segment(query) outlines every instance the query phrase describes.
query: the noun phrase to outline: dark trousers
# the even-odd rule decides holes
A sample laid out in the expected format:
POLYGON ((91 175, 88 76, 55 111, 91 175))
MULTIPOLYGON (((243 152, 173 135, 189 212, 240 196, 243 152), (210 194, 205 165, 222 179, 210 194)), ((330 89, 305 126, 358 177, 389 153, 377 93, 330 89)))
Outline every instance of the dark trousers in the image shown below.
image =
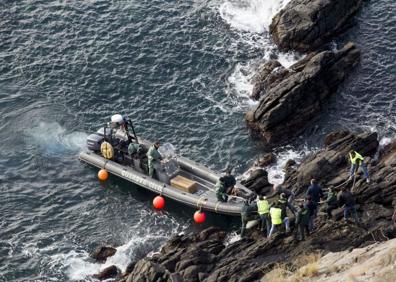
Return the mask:
POLYGON ((271 222, 269 214, 261 214, 260 217, 261 227, 261 231, 265 230, 264 229, 264 227, 266 228, 266 232, 267 236, 268 237, 271 227, 271 222))
POLYGON ((298 227, 300 238, 300 240, 305 240, 305 232, 308 237, 310 233, 309 229, 309 225, 300 223, 299 225, 298 223, 298 227))

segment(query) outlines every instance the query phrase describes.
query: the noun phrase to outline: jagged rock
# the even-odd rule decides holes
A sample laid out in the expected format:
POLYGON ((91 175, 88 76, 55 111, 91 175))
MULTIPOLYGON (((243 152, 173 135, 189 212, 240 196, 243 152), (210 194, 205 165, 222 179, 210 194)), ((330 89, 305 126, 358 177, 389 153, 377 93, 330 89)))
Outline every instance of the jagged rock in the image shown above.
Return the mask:
POLYGON ((105 280, 107 279, 116 277, 117 275, 121 273, 121 270, 114 265, 113 265, 104 269, 99 273, 93 276, 96 278, 100 280, 105 280))
POLYGON ((361 53, 354 43, 348 43, 340 51, 324 51, 311 55, 291 67, 292 71, 268 91, 256 108, 246 114, 245 118, 249 126, 260 134, 263 140, 267 143, 276 143, 287 139, 304 129, 307 123, 319 113, 330 95, 336 91, 338 86, 344 79, 353 67, 357 65, 361 53))
POLYGON ((270 60, 263 65, 253 79, 254 87, 251 96, 252 100, 259 100, 262 95, 267 91, 275 84, 282 79, 286 75, 290 72, 282 66, 278 61, 274 60, 270 60))
MULTIPOLYGON (((343 251, 359 247, 366 246, 374 241, 384 241, 396 237, 396 224, 392 223, 392 218, 396 204, 396 149, 396 141, 386 147, 382 152, 378 152, 378 142, 376 133, 369 133, 353 134, 346 131, 329 135, 324 149, 303 160, 301 164, 297 165, 283 185, 287 187, 293 187, 299 198, 306 194, 305 188, 311 178, 303 174, 306 168, 324 184, 325 189, 330 184, 345 180, 348 176, 349 165, 347 161, 347 153, 353 148, 364 156, 379 155, 379 159, 369 168, 373 181, 369 184, 359 179, 356 183, 355 194, 358 200, 360 224, 353 224, 340 220, 343 215, 342 207, 333 212, 333 219, 329 220, 320 215, 315 221, 315 231, 308 236, 305 241, 300 242, 294 238, 295 234, 284 234, 281 229, 270 239, 266 239, 262 233, 257 231, 248 232, 244 238, 235 242, 223 245, 224 232, 216 228, 209 228, 197 234, 190 234, 175 236, 153 257, 140 260, 128 277, 128 281, 207 281, 256 281, 278 264, 288 264, 298 259, 305 254, 319 251, 323 253, 343 251)), ((252 178, 252 184, 261 177, 265 179, 265 173, 260 169, 256 174, 256 178, 252 178)))
POLYGON ((272 153, 266 153, 266 154, 259 158, 257 162, 257 166, 261 167, 265 167, 271 165, 269 164, 273 164, 276 160, 276 156, 272 153))
POLYGON ((265 170, 261 169, 255 169, 245 181, 244 179, 241 183, 253 191, 257 194, 263 194, 263 195, 267 193, 271 190, 272 186, 273 185, 268 182, 268 174, 265 170))
POLYGON ((155 281, 159 282, 166 281, 170 278, 170 274, 168 270, 164 267, 162 265, 158 264, 146 259, 142 259, 137 262, 133 270, 129 275, 127 281, 127 282, 144 281, 155 281))
POLYGON ((301 163, 297 170, 294 172, 293 176, 288 178, 287 185, 294 187, 294 190, 298 193, 305 190, 309 184, 311 179, 314 178, 318 180, 326 187, 331 186, 335 186, 347 180, 349 176, 349 171, 348 154, 351 149, 355 150, 366 156, 373 156, 375 153, 379 145, 376 133, 369 133, 355 134, 350 133, 346 134, 342 134, 343 138, 335 138, 333 142, 327 145, 325 149, 317 153, 301 163), (333 182, 336 178, 337 182, 333 182))
POLYGON ((103 246, 99 247, 92 252, 90 253, 90 257, 100 262, 102 262, 106 261, 107 258, 114 255, 115 254, 117 250, 115 248, 106 246, 103 246))
POLYGON ((333 36, 344 29, 348 20, 355 14, 362 4, 362 0, 350 0, 346 1, 340 0, 292 0, 274 17, 270 26, 270 33, 274 41, 281 50, 297 50, 303 52, 313 50, 327 42, 333 36))

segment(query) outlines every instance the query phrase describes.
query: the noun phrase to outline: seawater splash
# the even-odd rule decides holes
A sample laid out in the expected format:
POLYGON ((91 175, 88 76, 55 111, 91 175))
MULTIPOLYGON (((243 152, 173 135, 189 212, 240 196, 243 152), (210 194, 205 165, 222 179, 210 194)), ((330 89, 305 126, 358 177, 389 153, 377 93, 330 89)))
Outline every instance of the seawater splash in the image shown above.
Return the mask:
POLYGON ((258 69, 259 64, 270 59, 275 57, 283 66, 287 68, 294 64, 300 56, 293 52, 283 53, 278 51, 276 46, 271 41, 268 34, 270 24, 274 15, 287 4, 290 0, 274 1, 253 0, 255 1, 227 1, 220 5, 218 9, 221 17, 230 27, 239 33, 237 41, 256 50, 261 50, 264 55, 260 58, 251 59, 245 62, 240 62, 236 63, 231 73, 227 79, 227 85, 226 89, 227 95, 231 95, 239 97, 243 103, 249 107, 253 106, 257 103, 249 99, 253 89, 253 78, 258 69))
POLYGON ((269 30, 268 29, 274 15, 291 0, 247 0, 245 1, 226 1, 220 6, 219 11, 221 16, 231 27, 235 29, 249 32, 262 33, 269 30))
POLYGON ((79 151, 85 147, 87 134, 82 132, 70 132, 66 129, 56 122, 45 122, 41 121, 37 125, 30 128, 26 131, 26 139, 28 143, 33 143, 39 146, 46 154, 51 155, 61 155, 66 153, 75 152, 79 151))

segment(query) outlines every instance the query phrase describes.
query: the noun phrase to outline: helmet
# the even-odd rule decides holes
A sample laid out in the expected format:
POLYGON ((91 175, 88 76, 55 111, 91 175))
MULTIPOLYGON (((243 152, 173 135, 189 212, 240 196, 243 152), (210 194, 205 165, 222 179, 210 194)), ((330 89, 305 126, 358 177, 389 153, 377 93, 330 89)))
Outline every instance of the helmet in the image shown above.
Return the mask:
POLYGON ((123 124, 124 122, 124 120, 121 114, 116 114, 111 117, 111 122, 114 123, 123 124))

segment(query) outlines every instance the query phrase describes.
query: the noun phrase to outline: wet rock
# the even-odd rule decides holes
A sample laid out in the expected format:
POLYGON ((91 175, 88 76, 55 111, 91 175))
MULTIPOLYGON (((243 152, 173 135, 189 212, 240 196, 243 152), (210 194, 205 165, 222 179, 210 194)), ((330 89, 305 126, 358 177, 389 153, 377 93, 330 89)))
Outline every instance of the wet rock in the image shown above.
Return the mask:
POLYGON ((90 253, 90 257, 100 262, 102 262, 106 261, 107 258, 113 256, 116 252, 117 251, 115 248, 106 246, 103 246, 99 247, 92 252, 90 253))
POLYGON ((274 41, 281 50, 295 50, 303 52, 313 50, 319 47, 336 35, 346 27, 347 23, 360 7, 363 1, 361 0, 350 0, 346 1, 334 0, 292 0, 274 17, 270 26, 270 33, 274 41))
POLYGON ((114 278, 121 273, 121 270, 114 265, 113 265, 104 269, 99 273, 94 276, 96 278, 100 280, 105 280, 110 278, 114 278))
POLYGON ((276 156, 272 153, 266 153, 266 154, 260 157, 257 162, 257 166, 261 167, 265 167, 270 165, 276 162, 276 156))
MULTIPOLYGON (((288 264, 297 260, 306 254, 319 251, 324 253, 350 250, 354 248, 366 246, 376 241, 384 241, 396 237, 396 224, 392 223, 392 219, 396 204, 396 165, 393 160, 396 159, 396 150, 388 149, 378 152, 378 140, 376 133, 365 133, 355 134, 347 132, 335 132, 327 139, 326 146, 323 150, 314 153, 297 165, 293 165, 293 171, 283 185, 294 189, 298 198, 304 196, 312 173, 327 188, 330 182, 345 181, 348 176, 349 165, 347 161, 347 155, 351 147, 365 156, 380 155, 375 165, 369 166, 373 181, 370 185, 360 179, 356 182, 355 193, 358 200, 358 209, 361 222, 357 224, 342 221, 343 214, 342 207, 333 211, 333 219, 329 220, 320 214, 315 221, 315 231, 308 236, 305 241, 299 242, 293 233, 287 234, 281 229, 269 240, 260 232, 249 230, 244 238, 226 245, 223 243, 224 233, 216 228, 209 228, 197 234, 188 234, 176 236, 169 240, 157 255, 139 261, 135 266, 132 273, 128 277, 128 281, 197 281, 257 281, 278 264, 288 264), (305 169, 310 172, 305 175, 305 169)), ((255 183, 256 179, 265 178, 266 173, 259 170, 249 183, 255 183)), ((396 148, 396 141, 387 148, 396 148)))
POLYGON ((246 114, 245 118, 249 126, 256 132, 258 132, 262 139, 268 144, 278 143, 294 136, 302 130, 314 116, 321 112, 323 104, 325 104, 330 95, 336 91, 338 86, 345 78, 352 68, 356 66, 359 60, 360 52, 354 43, 348 43, 340 51, 325 51, 312 54, 291 67, 292 72, 276 83, 266 94, 260 101, 257 107, 246 114))
POLYGON ((336 139, 323 150, 317 153, 301 163, 293 175, 289 177, 287 182, 289 186, 292 186, 297 193, 304 191, 309 185, 311 179, 314 178, 320 181, 325 187, 334 186, 334 179, 338 179, 338 184, 346 181, 349 176, 349 171, 348 154, 351 149, 355 150, 366 156, 374 156, 379 144, 377 139, 378 137, 376 133, 367 133, 355 134, 349 133, 342 138, 336 139))
POLYGON ((166 270, 166 268, 159 264, 158 264, 146 259, 142 259, 137 262, 133 270, 129 275, 127 281, 127 282, 144 281, 159 281, 157 282, 168 281, 169 278, 170 280, 170 275, 169 271, 166 270))
POLYGON ((254 85, 251 97, 254 100, 259 100, 265 93, 267 91, 274 85, 279 81, 286 75, 290 72, 282 66, 278 61, 274 60, 270 60, 263 65, 259 70, 257 74, 254 76, 253 81, 254 85))
POLYGON ((253 191, 257 194, 261 194, 263 195, 267 193, 271 190, 272 186, 273 185, 268 182, 268 174, 265 170, 261 169, 255 169, 245 181, 244 179, 241 183, 253 191))

